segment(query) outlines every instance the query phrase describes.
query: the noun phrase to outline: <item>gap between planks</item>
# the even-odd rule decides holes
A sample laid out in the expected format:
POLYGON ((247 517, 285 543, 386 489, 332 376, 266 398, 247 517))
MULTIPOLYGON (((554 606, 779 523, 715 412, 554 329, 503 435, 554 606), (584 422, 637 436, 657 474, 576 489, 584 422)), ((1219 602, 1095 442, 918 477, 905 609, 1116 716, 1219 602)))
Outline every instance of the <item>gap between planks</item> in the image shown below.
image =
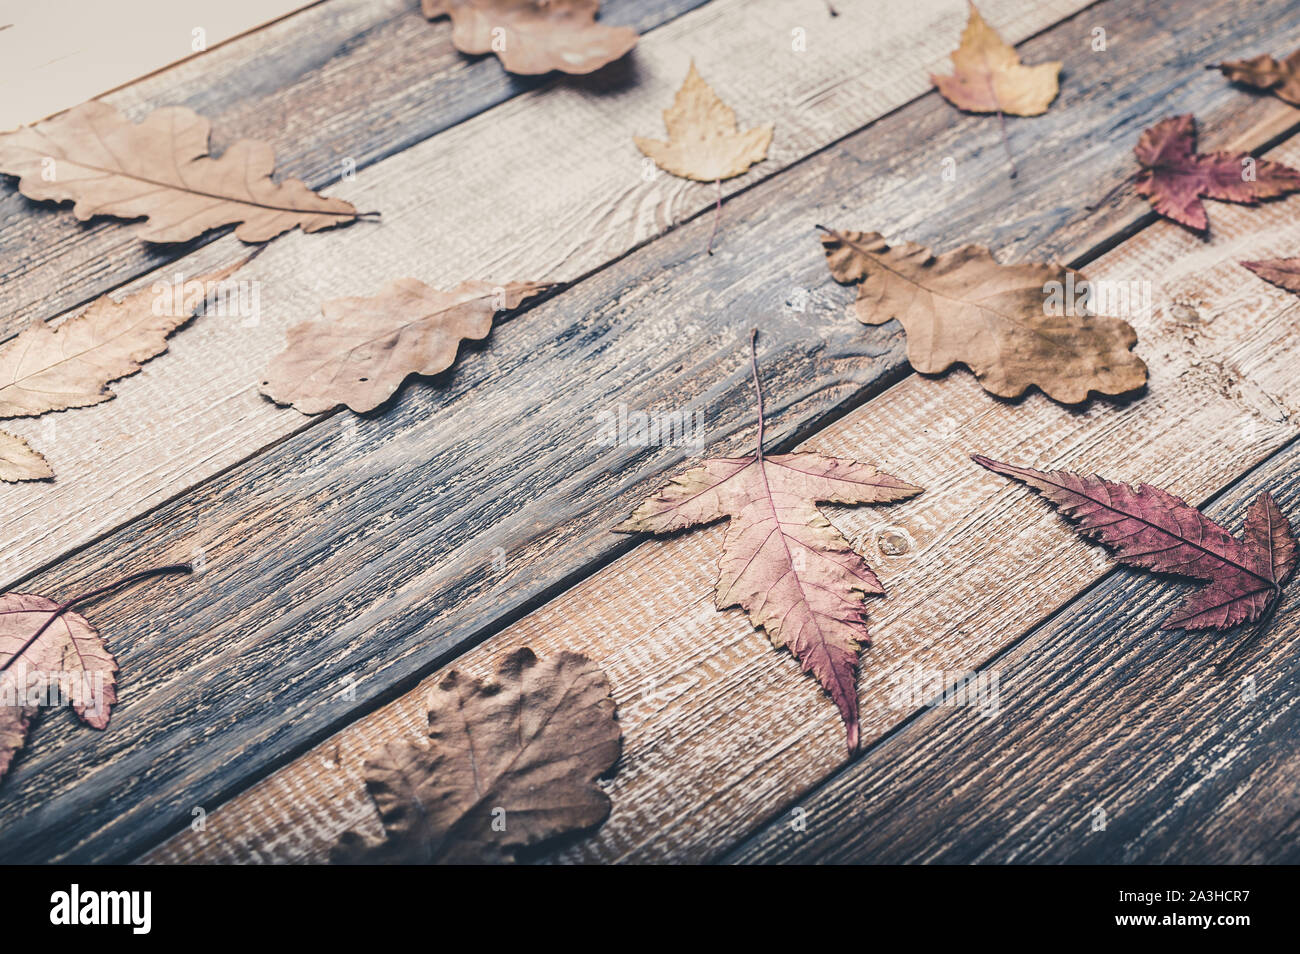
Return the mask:
MULTIPOLYGON (((1066 466, 1155 483, 1193 500, 1206 500, 1300 434, 1292 418, 1300 403, 1291 354, 1300 303, 1290 294, 1251 279, 1236 262, 1280 255, 1300 244, 1299 198, 1254 209, 1214 203, 1208 244, 1170 223, 1157 223, 1089 267, 1092 280, 1154 282, 1155 312, 1133 320, 1152 376, 1148 394, 1131 402, 1095 402, 1082 411, 1062 408, 1035 394, 1013 404, 990 398, 962 371, 934 380, 913 375, 815 437, 807 446, 825 453, 865 458, 928 491, 894 508, 826 508, 835 524, 871 559, 892 595, 869 603, 877 646, 866 652, 860 690, 864 741, 880 737, 915 710, 893 707, 890 692, 914 666, 949 672, 969 672, 1109 571, 1102 551, 1085 545, 1030 493, 968 462, 975 451, 1041 467, 1066 466), (902 558, 883 555, 874 544, 881 529, 902 528, 916 546, 902 558)), ((456 661, 456 668, 485 677, 501 654, 526 644, 542 655, 565 649, 588 653, 610 674, 625 736, 624 761, 609 787, 614 809, 608 823, 555 861, 709 861, 844 764, 842 728, 833 707, 786 653, 775 652, 739 611, 716 612, 709 597, 722 530, 717 527, 643 545, 456 661)), ((365 753, 385 741, 419 736, 422 687, 360 720, 209 815, 205 832, 184 831, 146 857, 147 862, 321 861, 333 839, 347 828, 380 831, 358 777, 365 753)), ((1290 141, 1269 156, 1293 164, 1300 162, 1300 142, 1290 141)))

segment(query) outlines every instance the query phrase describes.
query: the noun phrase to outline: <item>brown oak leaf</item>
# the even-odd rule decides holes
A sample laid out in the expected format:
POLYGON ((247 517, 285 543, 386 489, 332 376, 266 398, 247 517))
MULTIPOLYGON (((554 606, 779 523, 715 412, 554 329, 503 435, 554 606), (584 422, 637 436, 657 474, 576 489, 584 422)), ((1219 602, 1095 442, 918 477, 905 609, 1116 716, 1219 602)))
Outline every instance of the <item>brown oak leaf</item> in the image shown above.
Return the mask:
POLYGON ((1063 63, 1056 61, 1029 66, 1023 65, 1013 46, 1004 42, 997 32, 985 22, 974 3, 969 2, 969 19, 959 46, 951 55, 954 73, 949 76, 931 74, 931 80, 943 97, 959 109, 977 113, 1001 113, 1019 116, 1033 116, 1043 114, 1059 93, 1059 74, 1063 63))
POLYGON ((208 154, 210 122, 185 107, 158 108, 137 125, 113 107, 93 100, 39 124, 0 134, 0 173, 19 177, 19 192, 33 200, 74 201, 74 215, 82 222, 98 215, 147 220, 140 230, 141 239, 159 244, 188 241, 211 229, 237 223, 236 236, 244 242, 264 242, 297 226, 310 233, 350 222, 358 216, 355 208, 343 200, 317 195, 298 179, 273 182, 274 158, 270 145, 255 140, 238 140, 217 159, 208 154))
POLYGON ((668 143, 634 136, 636 146, 660 167, 673 175, 699 181, 713 182, 741 175, 752 165, 764 159, 773 135, 773 126, 769 124, 739 132, 735 114, 703 80, 692 61, 686 78, 671 107, 662 112, 669 139, 668 143))
POLYGON ((0 780, 7 772, 15 755, 24 745, 36 715, 42 707, 68 704, 83 723, 95 729, 106 729, 116 697, 115 681, 118 666, 97 629, 71 607, 139 580, 168 573, 191 572, 189 564, 163 566, 140 571, 60 604, 43 596, 24 593, 0 594, 0 780))
POLYGON ((505 69, 511 73, 533 75, 556 70, 571 74, 587 74, 627 54, 636 44, 639 35, 630 27, 616 27, 595 23, 600 0, 422 0, 422 11, 429 20, 449 15, 453 23, 453 45, 466 54, 496 53, 505 69))
POLYGON ((1276 162, 1256 159, 1248 154, 1221 152, 1202 154, 1196 152, 1196 120, 1189 114, 1165 119, 1144 131, 1135 150, 1141 168, 1136 178, 1137 192, 1149 199, 1156 212, 1197 232, 1208 231, 1208 219, 1201 197, 1254 205, 1263 199, 1275 198, 1300 190, 1300 171, 1276 162))
POLYGON ((1035 489, 1075 523, 1080 534, 1104 545, 1118 562, 1204 581, 1209 584, 1192 594, 1162 622, 1163 629, 1222 629, 1260 618, 1274 602, 1297 565, 1297 549, 1291 526, 1268 492, 1261 493, 1248 510, 1243 541, 1181 499, 1149 484, 1128 485, 1065 471, 1045 472, 1003 463, 977 455, 972 459, 990 470, 1022 482, 1035 489))
POLYGON ((280 405, 291 405, 306 414, 320 413, 344 405, 359 413, 370 412, 388 400, 410 375, 435 375, 453 365, 462 339, 482 340, 489 334, 495 313, 518 308, 522 302, 553 287, 546 283, 519 282, 497 285, 481 281, 464 282, 449 292, 439 291, 411 277, 391 281, 377 296, 328 300, 322 307, 323 321, 308 321, 289 328, 287 348, 270 365, 261 382, 261 391, 280 405))
MULTIPOLYGON (((168 286, 165 293, 150 285, 117 301, 106 295, 92 303, 85 311, 55 326, 38 321, 0 347, 0 419, 36 416, 48 412, 88 406, 111 400, 115 395, 106 385, 140 370, 142 363, 167 351, 167 336, 188 322, 203 303, 206 293, 245 264, 245 260, 185 283, 205 292, 186 302, 168 286)), ((53 472, 44 458, 19 438, 0 431, 0 480, 12 482, 53 477, 53 472)))
POLYGON ((1136 343, 1136 331, 1123 319, 1088 315, 1087 297, 1069 290, 1088 290, 1086 280, 1062 266, 1043 264, 1000 265, 984 247, 968 245, 937 256, 925 247, 907 242, 891 245, 877 233, 825 231, 822 242, 832 276, 841 283, 860 283, 854 311, 861 322, 876 325, 898 318, 907 335, 909 362, 921 374, 939 374, 960 363, 971 369, 987 392, 1013 399, 1035 385, 1052 399, 1071 405, 1085 401, 1091 392, 1117 396, 1141 388, 1147 381, 1146 364, 1130 350, 1136 343))
POLYGON ((428 744, 390 742, 364 762, 364 782, 386 832, 381 840, 356 832, 346 832, 330 852, 333 863, 446 864, 511 862, 522 849, 602 824, 610 810, 610 800, 597 783, 620 759, 621 735, 607 677, 589 658, 572 652, 556 653, 541 661, 527 647, 504 657, 495 681, 486 682, 449 672, 428 696, 428 744))
POLYGON ((1261 55, 1248 60, 1231 61, 1217 64, 1217 68, 1231 81, 1273 93, 1292 105, 1300 106, 1300 49, 1283 60, 1278 60, 1268 55, 1261 55))
POLYGON ((1300 294, 1300 257, 1282 259, 1243 261, 1241 264, 1265 280, 1288 291, 1300 294))
POLYGON ((923 491, 861 462, 809 452, 769 455, 764 452, 762 398, 755 358, 753 372, 759 396, 759 428, 755 455, 710 459, 674 479, 641 504, 615 532, 668 533, 728 518, 714 600, 719 610, 740 605, 777 648, 788 647, 806 672, 811 672, 838 707, 846 728, 849 751, 856 750, 860 736, 856 679, 859 647, 870 645, 864 596, 886 594, 877 576, 818 508, 818 502, 843 504, 886 503, 906 499, 923 491))

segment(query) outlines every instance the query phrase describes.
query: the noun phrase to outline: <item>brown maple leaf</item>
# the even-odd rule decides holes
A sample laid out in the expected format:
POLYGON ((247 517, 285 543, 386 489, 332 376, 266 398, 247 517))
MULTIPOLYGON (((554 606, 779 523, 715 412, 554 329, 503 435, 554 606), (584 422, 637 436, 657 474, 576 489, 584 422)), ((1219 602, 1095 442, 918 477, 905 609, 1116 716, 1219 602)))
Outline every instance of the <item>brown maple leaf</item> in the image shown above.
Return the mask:
POLYGON ((692 61, 686 78, 671 107, 662 112, 669 139, 668 143, 634 136, 636 146, 660 167, 673 175, 699 181, 714 182, 742 175, 752 165, 764 159, 773 135, 773 126, 769 124, 739 131, 734 111, 724 103, 702 78, 692 61))
POLYGON ((359 413, 370 412, 388 400, 410 375, 435 375, 454 364, 461 340, 486 338, 497 312, 516 309, 523 301, 554 287, 545 283, 513 282, 502 286, 480 281, 465 282, 446 293, 410 277, 389 282, 377 296, 345 298, 325 302, 321 309, 325 320, 303 322, 288 329, 288 346, 270 365, 261 383, 261 392, 280 404, 291 405, 310 415, 345 405, 359 413))
POLYGON ((330 854, 334 863, 500 863, 513 861, 518 852, 565 834, 593 828, 607 818, 611 802, 596 782, 618 762, 622 740, 607 677, 588 657, 565 651, 540 660, 526 647, 503 658, 494 683, 448 673, 428 696, 428 746, 407 742, 389 743, 364 763, 365 783, 387 835, 378 841, 356 832, 345 832, 330 854))
MULTIPOLYGON (((142 363, 167 351, 167 336, 188 322, 202 303, 202 295, 193 309, 163 299, 152 285, 116 301, 105 294, 84 311, 55 326, 38 321, 0 347, 0 419, 36 416, 48 412, 88 406, 111 400, 115 395, 106 385, 140 370, 142 363)), ((0 432, 0 480, 13 482, 53 477, 53 472, 43 457, 15 435, 0 432)), ((248 259, 192 280, 189 284, 209 290, 243 266, 248 259)))
POLYGON ((33 720, 42 706, 69 705, 81 721, 92 728, 106 729, 116 697, 115 678, 118 666, 95 627, 72 607, 138 580, 163 574, 192 571, 187 564, 158 567, 141 571, 60 604, 37 594, 7 593, 0 596, 0 780, 6 774, 16 753, 25 745, 33 720))
POLYGON ((349 202, 316 194, 297 178, 273 182, 274 158, 271 146, 256 140, 239 140, 216 159, 208 155, 210 122, 185 107, 158 108, 137 125, 113 107, 93 100, 34 126, 0 134, 0 173, 19 177, 19 192, 33 200, 74 201, 74 216, 83 222, 99 214, 127 219, 146 218, 139 236, 152 243, 186 242, 213 228, 239 223, 234 234, 244 242, 264 242, 294 227, 313 232, 351 222, 359 215, 349 202))
POLYGON ((1251 261, 1244 261, 1240 263, 1265 280, 1288 291, 1300 294, 1300 257, 1251 261))
POLYGON ((1298 562, 1292 527, 1267 491, 1260 494, 1247 513, 1244 542, 1180 498, 1146 483, 1132 486, 1065 471, 1044 472, 974 456, 974 460, 982 466, 1034 488, 1077 524, 1078 533, 1104 544, 1118 562, 1204 581, 1209 584, 1191 595, 1162 622, 1163 629, 1222 629, 1258 619, 1272 606, 1298 562))
POLYGON ((859 321, 876 326, 897 318, 907 334, 909 362, 921 374, 939 374, 960 363, 971 369, 987 392, 1013 399, 1035 385, 1053 399, 1070 405, 1085 401, 1091 392, 1117 396, 1143 387, 1148 377, 1145 363, 1130 350, 1137 341, 1133 328, 1120 318, 1090 316, 1085 301, 1072 301, 1068 289, 1087 289, 1086 280, 1064 267, 1045 264, 1000 265, 986 248, 970 245, 936 256, 925 247, 908 242, 891 245, 878 233, 838 232, 819 226, 826 233, 821 240, 833 278, 842 283, 860 283, 854 308, 859 321), (1062 293, 1053 298, 1051 287, 1062 293))
POLYGON ((1300 171, 1276 162, 1256 159, 1248 154, 1220 152, 1200 155, 1196 151, 1196 120, 1191 114, 1164 119, 1143 132, 1135 151, 1142 168, 1136 176, 1137 192, 1149 199, 1156 212, 1202 234, 1208 230, 1208 219, 1201 197, 1254 205, 1261 200, 1275 198, 1300 190, 1300 171))
POLYGON ((449 15, 453 23, 453 44, 460 51, 470 54, 496 53, 507 72, 534 75, 556 70, 571 74, 587 74, 625 55, 635 46, 639 36, 631 27, 616 27, 595 23, 600 0, 422 0, 422 12, 430 20, 449 15))
POLYGON ((985 22, 973 1, 969 3, 969 18, 958 47, 951 55, 953 74, 948 76, 931 74, 931 80, 942 96, 959 109, 975 113, 997 113, 1012 178, 1017 175, 1004 120, 1005 115, 1034 116, 1044 113, 1059 93, 1059 74, 1063 63, 1055 61, 1029 66, 1023 65, 1013 46, 1004 42, 998 33, 985 22))
POLYGON ((1030 66, 1023 65, 1013 46, 1004 42, 997 32, 985 22, 974 2, 969 2, 969 19, 959 46, 951 55, 954 73, 949 76, 931 74, 931 80, 944 98, 962 110, 978 113, 1001 113, 1019 116, 1031 116, 1043 114, 1059 93, 1058 77, 1063 63, 1056 61, 1030 66))
POLYGON ((758 399, 757 453, 744 457, 711 459, 677 477, 641 504, 615 532, 666 533, 729 518, 721 555, 715 601, 719 609, 740 605, 777 648, 788 647, 806 672, 811 672, 837 705, 845 725, 850 752, 858 748, 859 728, 856 680, 859 648, 870 644, 864 596, 886 594, 877 576, 819 510, 818 502, 844 504, 885 503, 903 500, 923 491, 861 462, 808 452, 774 455, 764 453, 762 395, 755 356, 752 367, 758 399))
POLYGON ((1248 60, 1230 61, 1215 65, 1230 81, 1271 92, 1292 105, 1300 106, 1300 49, 1283 60, 1278 60, 1268 55, 1261 55, 1248 60))

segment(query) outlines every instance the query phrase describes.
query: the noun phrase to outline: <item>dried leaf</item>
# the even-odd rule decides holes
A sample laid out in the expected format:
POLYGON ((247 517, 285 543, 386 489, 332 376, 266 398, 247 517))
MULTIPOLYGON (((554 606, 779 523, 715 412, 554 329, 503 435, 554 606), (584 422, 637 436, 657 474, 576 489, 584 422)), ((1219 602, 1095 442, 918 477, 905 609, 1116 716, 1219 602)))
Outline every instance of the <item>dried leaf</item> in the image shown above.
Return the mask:
POLYGON ((999 112, 1019 116, 1031 116, 1043 114, 1058 94, 1061 62, 1056 61, 1030 66, 1024 66, 1014 48, 1003 41, 997 32, 984 21, 975 5, 972 1, 969 5, 969 19, 958 48, 951 55, 954 72, 951 76, 931 75, 931 80, 942 96, 959 109, 977 113, 999 112))
POLYGON ((836 704, 845 724, 850 752, 858 746, 859 726, 856 681, 859 648, 870 644, 864 596, 886 594, 876 575, 818 509, 818 502, 849 504, 897 502, 922 491, 861 462, 813 453, 766 455, 762 449, 763 421, 760 396, 758 452, 748 457, 711 459, 677 477, 641 504, 616 531, 664 534, 729 518, 720 559, 715 601, 718 609, 743 606, 754 625, 764 629, 774 646, 789 648, 806 672, 811 672, 836 704))
POLYGON ((1251 261, 1243 261, 1241 264, 1265 280, 1286 290, 1300 294, 1300 257, 1293 258, 1251 261))
POLYGON ((540 660, 526 647, 506 657, 499 666, 498 682, 482 682, 450 671, 429 695, 429 744, 389 743, 364 764, 365 782, 385 828, 386 838, 378 842, 353 831, 342 836, 330 855, 334 863, 500 863, 512 861, 520 850, 565 834, 598 826, 609 815, 610 801, 595 781, 617 764, 622 741, 607 677, 589 658, 565 651, 540 660))
POLYGON ((672 106, 662 112, 669 137, 669 143, 634 136, 637 147, 661 168, 676 176, 701 181, 712 182, 742 175, 752 165, 764 159, 773 135, 773 126, 769 124, 739 132, 734 113, 703 80, 692 62, 685 81, 677 93, 672 106))
POLYGON ((108 725, 112 705, 116 702, 115 675, 118 667, 97 630, 82 615, 67 610, 33 642, 28 642, 60 605, 51 600, 35 594, 9 593, 0 595, 0 670, 0 779, 4 776, 13 758, 25 742, 30 725, 39 707, 32 694, 53 696, 54 692, 71 701, 78 717, 87 725, 102 730, 108 725))
POLYGON ((147 218, 139 236, 150 243, 186 242, 211 229, 239 222, 234 234, 244 242, 263 242, 297 226, 310 233, 354 221, 356 209, 344 200, 317 195, 298 179, 273 182, 274 157, 271 147, 262 141, 239 140, 217 160, 208 155, 210 122, 185 107, 168 107, 154 111, 138 125, 107 104, 91 101, 37 125, 0 135, 0 173, 20 177, 19 190, 30 199, 75 202, 74 215, 83 222, 99 214, 128 219, 147 218))
POLYGON ((41 595, 17 593, 0 594, 0 780, 6 773, 17 751, 21 749, 40 706, 69 705, 83 723, 95 729, 106 729, 116 697, 115 677, 118 667, 98 631, 72 607, 143 579, 180 572, 192 573, 190 564, 175 564, 141 570, 59 604, 41 595))
POLYGON ((974 460, 982 466, 1034 488, 1075 522, 1081 535, 1104 544, 1118 562, 1204 581, 1210 584, 1191 595, 1163 621, 1163 629, 1222 629, 1258 619, 1272 604, 1295 568, 1297 556, 1292 528, 1268 492, 1261 493, 1248 512, 1243 542, 1180 498, 1145 483, 1134 487, 1065 471, 1043 472, 975 456, 974 460))
POLYGON ((571 74, 586 74, 624 56, 636 45, 638 35, 633 28, 606 26, 595 22, 600 0, 422 0, 422 11, 429 20, 449 15, 453 23, 453 45, 466 54, 496 53, 507 71, 518 74, 541 74, 556 70, 571 74))
POLYGON ((1267 55, 1261 55, 1248 60, 1232 61, 1218 64, 1217 68, 1231 81, 1273 93, 1287 102, 1300 107, 1300 49, 1283 60, 1277 60, 1267 55))
MULTIPOLYGON (((160 294, 150 285, 117 301, 106 295, 95 301, 83 312, 55 326, 39 321, 0 347, 0 419, 35 416, 52 411, 88 406, 111 400, 115 395, 106 385, 139 371, 142 363, 167 351, 167 336, 190 320, 194 313, 178 306, 160 308, 160 294)), ((48 478, 54 475, 44 458, 18 438, 0 430, 0 480, 15 481, 48 478)), ((192 280, 206 289, 230 276, 246 262, 240 262, 192 280)))
POLYGON ((1196 152, 1196 122, 1191 114, 1166 118, 1143 132, 1135 151, 1142 168, 1136 178, 1136 191, 1150 200, 1156 212, 1194 230, 1204 233, 1208 228, 1208 219, 1201 197, 1254 205, 1260 200, 1274 198, 1300 190, 1300 171, 1276 162, 1255 159, 1248 154, 1220 152, 1202 155, 1196 152))
POLYGON ((43 455, 32 449, 24 439, 4 431, 0 431, 0 481, 13 482, 48 479, 53 477, 54 473, 43 455))
POLYGON ((530 282, 495 285, 479 281, 464 282, 449 292, 442 292, 410 277, 391 281, 377 296, 336 299, 322 305, 323 321, 308 321, 289 328, 287 348, 270 365, 261 383, 261 391, 279 404, 291 405, 310 415, 345 405, 359 413, 371 411, 388 400, 411 374, 434 375, 453 365, 461 339, 482 340, 490 332, 495 312, 515 309, 524 301, 553 286, 530 282))
POLYGON ((1070 405, 1084 401, 1091 392, 1117 396, 1143 387, 1147 378, 1146 365, 1131 349, 1137 341, 1133 327, 1119 318, 1090 316, 1075 303, 1058 300, 1059 307, 1050 307, 1049 290, 1085 289, 1086 281, 1065 267, 1043 264, 1000 265, 986 248, 970 245, 936 256, 923 246, 905 242, 892 247, 877 233, 827 231, 822 241, 832 275, 840 283, 861 283, 854 309, 859 320, 875 326, 897 318, 906 330, 909 362, 918 373, 940 374, 959 362, 971 369, 987 392, 1013 399, 1035 385, 1053 399, 1070 405))

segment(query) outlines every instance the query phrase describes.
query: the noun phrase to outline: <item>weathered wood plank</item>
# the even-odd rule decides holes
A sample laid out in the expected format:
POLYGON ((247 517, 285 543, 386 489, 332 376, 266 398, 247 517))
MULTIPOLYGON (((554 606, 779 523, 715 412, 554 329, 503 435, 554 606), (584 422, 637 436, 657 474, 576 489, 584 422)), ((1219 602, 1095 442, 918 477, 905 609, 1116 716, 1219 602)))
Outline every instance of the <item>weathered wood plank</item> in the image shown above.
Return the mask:
POLYGON ((81 0, 44 0, 0 11, 0 131, 32 123, 201 52, 308 5, 313 0, 191 0, 183 5, 167 0, 134 0, 128 3, 103 4, 81 0))
MULTIPOLYGON (((831 519, 870 557, 892 595, 871 605, 876 645, 865 655, 861 692, 864 741, 880 737, 915 712, 892 692, 915 666, 947 672, 970 672, 1105 574, 1110 566, 1100 551, 1083 545, 1030 495, 968 461, 973 450, 1046 466, 1077 466, 1150 480, 1202 501, 1296 438, 1300 385, 1286 367, 1300 305, 1293 296, 1246 281, 1236 259, 1300 243, 1299 199, 1264 209, 1214 209, 1215 239, 1206 245, 1176 226, 1158 223, 1089 267, 1094 280, 1152 282, 1155 310, 1134 318, 1152 374, 1149 392, 1139 400, 1069 411, 1036 395, 1012 404, 991 399, 963 373, 930 380, 913 375, 821 432, 808 445, 823 452, 864 457, 928 489, 917 499, 888 509, 835 507, 831 519), (885 528, 911 542, 902 555, 882 553, 876 541, 885 528)), ((499 654, 525 644, 542 654, 564 648, 591 654, 610 674, 625 736, 624 761, 612 785, 613 813, 601 831, 562 854, 565 861, 704 860, 715 857, 844 763, 843 731, 833 707, 787 655, 776 653, 737 610, 719 613, 710 606, 720 527, 641 546, 459 659, 456 668, 486 674, 499 654)), ((342 731, 209 816, 206 832, 184 831, 148 857, 155 861, 320 861, 333 838, 348 827, 378 828, 358 778, 364 754, 384 740, 419 734, 420 687, 342 731)), ((1300 160, 1300 141, 1290 141, 1275 156, 1286 161, 1300 160)))
MULTIPOLYGON (((1251 629, 1220 637, 1161 631, 1160 622, 1187 587, 1125 570, 1117 572, 987 666, 985 678, 998 677, 997 714, 990 719, 967 707, 935 707, 923 713, 819 788, 797 798, 807 830, 792 830, 793 805, 776 812, 774 821, 727 856, 733 862, 958 863, 1295 863, 1300 857, 1294 826, 1300 806, 1300 600, 1292 591, 1262 638, 1251 641, 1251 629)), ((1237 532, 1250 502, 1260 490, 1271 490, 1294 519, 1300 511, 1300 446, 1293 444, 1237 483, 1209 511, 1237 532)))
MULTIPOLYGON (((275 148, 280 176, 295 176, 319 188, 392 155, 527 90, 544 86, 545 79, 509 76, 492 57, 467 57, 453 49, 448 23, 430 23, 420 14, 418 0, 330 0, 101 98, 138 120, 156 107, 180 104, 194 109, 213 121, 213 149, 222 150, 241 137, 266 140, 275 148)), ((47 320, 176 259, 212 238, 167 247, 147 246, 116 220, 77 223, 66 208, 34 203, 19 195, 8 178, 0 193, 0 337, 11 335, 35 319, 47 320)), ((601 20, 647 31, 705 2, 696 0, 606 0, 601 20)), ((615 71, 609 82, 627 82, 626 76, 615 71)))
MULTIPOLYGON (((990 182, 1006 182, 993 125, 958 116, 932 96, 785 176, 768 191, 756 188, 728 205, 724 246, 712 260, 700 255, 710 223, 695 222, 602 273, 511 325, 438 389, 413 389, 382 419, 334 418, 282 446, 294 466, 251 464, 59 567, 60 587, 97 570, 110 553, 181 551, 203 542, 213 559, 206 590, 183 597, 176 611, 207 636, 193 644, 149 645, 146 620, 117 603, 102 610, 147 684, 125 734, 97 736, 92 761, 113 776, 111 807, 72 770, 90 743, 49 724, 49 747, 31 752, 6 784, 10 797, 45 806, 46 815, 5 827, 14 851, 45 852, 62 836, 64 857, 120 856, 152 826, 178 826, 198 799, 210 805, 258 770, 419 672, 561 585, 585 561, 604 559, 622 544, 603 533, 619 512, 685 454, 682 448, 596 452, 589 444, 597 411, 617 406, 706 409, 719 446, 747 443, 752 412, 739 344, 755 315, 768 333, 766 357, 781 437, 809 427, 898 367, 897 341, 890 329, 862 330, 840 314, 848 293, 829 282, 809 225, 850 205, 878 227, 942 245, 951 222, 970 225, 961 239, 1022 242, 1045 255, 1092 247, 1098 220, 1129 228, 1145 214, 1135 205, 1080 216, 1081 196, 1101 193, 1129 170, 1124 153, 1147 116, 1119 130, 1109 112, 1045 117, 1023 149, 1022 176, 1001 215, 989 216, 990 182), (920 221, 945 155, 957 156, 960 172, 939 218, 920 221), (1125 141, 1088 174, 1078 155, 1107 131, 1125 141), (322 702, 354 668, 359 653, 370 659, 356 698, 322 702), (176 711, 198 692, 209 693, 202 740, 176 711), (796 287, 811 290, 809 313, 779 311, 796 287), (499 546, 507 569, 493 576, 493 549, 499 546), (560 379, 567 390, 539 407, 537 395, 551 395, 560 379), (934 178, 915 177, 929 157, 934 178), (1052 167, 1077 174, 1053 178, 1052 167)), ((1224 132, 1245 135, 1278 124, 1281 107, 1202 82, 1194 99, 1224 132)), ((1128 87, 1121 71, 1076 57, 1080 103, 1132 99, 1138 70, 1159 62, 1154 46, 1136 53, 1128 87)), ((1195 20, 1207 31, 1240 27, 1240 17, 1195 20)), ((1028 45, 1034 59, 1055 53, 1050 34, 1028 45)), ((735 640, 749 657, 748 631, 735 640)), ((1185 82, 1170 66, 1165 81, 1185 82)))

